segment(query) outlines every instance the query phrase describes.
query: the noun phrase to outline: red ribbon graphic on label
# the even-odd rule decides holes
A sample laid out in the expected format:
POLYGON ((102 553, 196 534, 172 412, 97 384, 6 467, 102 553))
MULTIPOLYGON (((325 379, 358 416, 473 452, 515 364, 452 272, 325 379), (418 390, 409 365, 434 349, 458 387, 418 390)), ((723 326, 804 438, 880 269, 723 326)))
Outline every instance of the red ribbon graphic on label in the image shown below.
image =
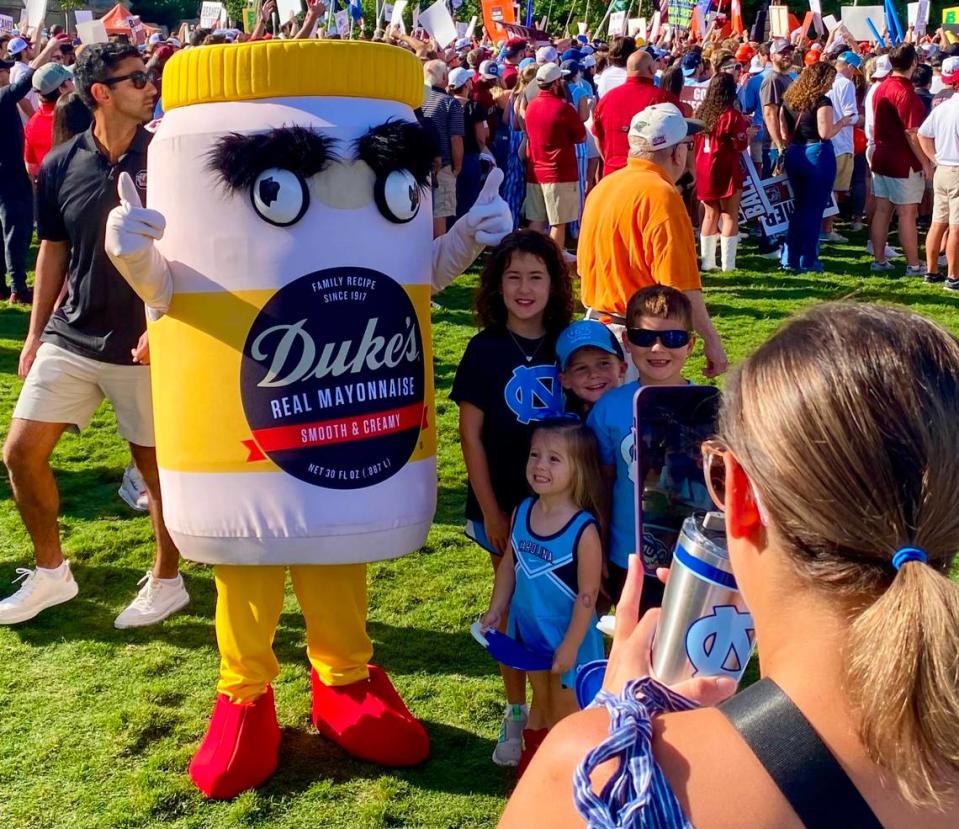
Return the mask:
POLYGON ((244 440, 243 444, 248 450, 247 462, 266 460, 266 453, 301 449, 363 440, 405 431, 416 428, 425 429, 427 425, 426 408, 421 402, 404 407, 346 418, 340 418, 293 425, 253 430, 253 440, 244 440))

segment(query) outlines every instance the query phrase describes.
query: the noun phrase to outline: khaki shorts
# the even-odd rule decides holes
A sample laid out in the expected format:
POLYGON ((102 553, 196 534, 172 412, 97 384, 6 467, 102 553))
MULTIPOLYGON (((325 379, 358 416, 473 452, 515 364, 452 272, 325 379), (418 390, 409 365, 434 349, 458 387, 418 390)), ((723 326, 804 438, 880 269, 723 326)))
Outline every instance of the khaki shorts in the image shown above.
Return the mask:
POLYGON ((70 352, 50 343, 42 343, 20 394, 13 414, 14 418, 50 423, 66 423, 71 431, 77 432, 86 427, 103 399, 108 399, 114 408, 120 435, 131 444, 147 447, 155 447, 150 366, 133 365, 125 366, 93 360, 70 352))
POLYGON ((836 192, 844 193, 850 191, 854 162, 854 157, 852 153, 844 153, 836 156, 836 160, 837 170, 833 190, 836 192))
POLYGON ((932 222, 947 224, 954 226, 959 225, 959 166, 937 166, 933 180, 934 200, 932 218, 932 222))
POLYGON ((896 205, 919 204, 922 200, 925 188, 924 179, 921 172, 911 171, 907 178, 899 178, 881 175, 873 173, 873 191, 876 198, 886 199, 896 205))
POLYGON ((579 182, 540 183, 526 183, 526 197, 523 207, 523 211, 529 221, 534 222, 546 221, 550 226, 557 226, 579 220, 579 182))
POLYGON ((433 218, 448 218, 456 215, 457 206, 456 187, 456 178, 450 166, 444 166, 437 174, 437 184, 433 191, 433 218))

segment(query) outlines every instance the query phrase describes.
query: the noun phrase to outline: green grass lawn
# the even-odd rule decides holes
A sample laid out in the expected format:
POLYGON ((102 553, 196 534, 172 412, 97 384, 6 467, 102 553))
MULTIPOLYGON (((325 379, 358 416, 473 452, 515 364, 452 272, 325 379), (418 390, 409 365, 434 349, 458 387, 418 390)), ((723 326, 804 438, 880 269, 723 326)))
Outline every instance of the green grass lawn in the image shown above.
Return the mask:
MULTIPOLYGON (((414 713, 424 720, 433 742, 433 758, 421 768, 394 773, 354 761, 316 735, 310 721, 309 683, 303 626, 295 602, 289 597, 275 640, 282 671, 275 685, 279 719, 284 731, 279 771, 266 787, 227 803, 207 803, 187 779, 186 766, 205 730, 213 702, 218 660, 212 618, 215 597, 210 568, 187 564, 184 568, 193 603, 165 624, 143 630, 115 631, 112 620, 132 597, 153 556, 148 519, 133 515, 115 494, 128 456, 105 405, 83 437, 64 437, 53 459, 62 494, 62 539, 81 589, 77 599, 24 625, 0 629, 0 827, 272 827, 487 826, 496 822, 513 774, 490 763, 502 705, 497 671, 468 634, 468 626, 486 608, 492 579, 486 555, 466 541, 461 532, 465 474, 458 443, 455 406, 446 399, 455 368, 473 329, 469 304, 476 276, 465 277, 445 291, 433 315, 439 436, 439 507, 426 548, 401 560, 371 567, 369 630, 375 642, 375 660, 389 671, 414 713)), ((861 234, 851 244, 831 247, 824 254, 827 274, 783 275, 748 246, 739 253, 740 272, 706 277, 708 304, 733 364, 741 360, 796 311, 813 303, 841 299, 901 304, 928 315, 959 334, 959 297, 918 280, 870 275, 861 234)), ((0 429, 5 434, 20 385, 15 372, 29 316, 21 309, 3 307, 0 312, 0 429)), ((10 593, 16 567, 31 565, 30 548, 4 476, 0 480, 0 596, 10 593)), ((701 379, 701 353, 689 363, 688 377, 701 379)))

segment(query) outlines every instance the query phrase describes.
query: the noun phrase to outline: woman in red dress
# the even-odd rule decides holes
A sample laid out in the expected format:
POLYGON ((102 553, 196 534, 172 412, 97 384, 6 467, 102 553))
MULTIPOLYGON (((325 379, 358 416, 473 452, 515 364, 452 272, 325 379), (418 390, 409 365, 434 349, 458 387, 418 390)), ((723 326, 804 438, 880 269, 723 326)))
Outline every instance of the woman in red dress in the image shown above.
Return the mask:
POLYGON ((696 115, 705 123, 705 129, 696 136, 696 191, 698 200, 704 204, 705 212, 700 235, 703 272, 717 270, 715 260, 717 236, 720 235, 722 271, 735 270, 739 234, 738 219, 740 200, 744 177, 740 159, 741 154, 749 145, 750 122, 737 108, 737 93, 736 82, 732 74, 723 71, 716 74, 710 82, 703 102, 696 115))

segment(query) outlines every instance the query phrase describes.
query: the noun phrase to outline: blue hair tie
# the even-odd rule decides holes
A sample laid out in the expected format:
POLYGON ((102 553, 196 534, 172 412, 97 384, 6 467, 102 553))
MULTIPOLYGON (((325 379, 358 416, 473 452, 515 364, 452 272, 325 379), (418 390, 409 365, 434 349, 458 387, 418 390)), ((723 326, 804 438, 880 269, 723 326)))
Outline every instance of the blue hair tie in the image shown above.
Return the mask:
POLYGON ((892 565, 898 572, 904 564, 911 561, 917 561, 924 564, 928 562, 928 555, 924 550, 914 547, 904 547, 896 551, 892 559, 892 565))

